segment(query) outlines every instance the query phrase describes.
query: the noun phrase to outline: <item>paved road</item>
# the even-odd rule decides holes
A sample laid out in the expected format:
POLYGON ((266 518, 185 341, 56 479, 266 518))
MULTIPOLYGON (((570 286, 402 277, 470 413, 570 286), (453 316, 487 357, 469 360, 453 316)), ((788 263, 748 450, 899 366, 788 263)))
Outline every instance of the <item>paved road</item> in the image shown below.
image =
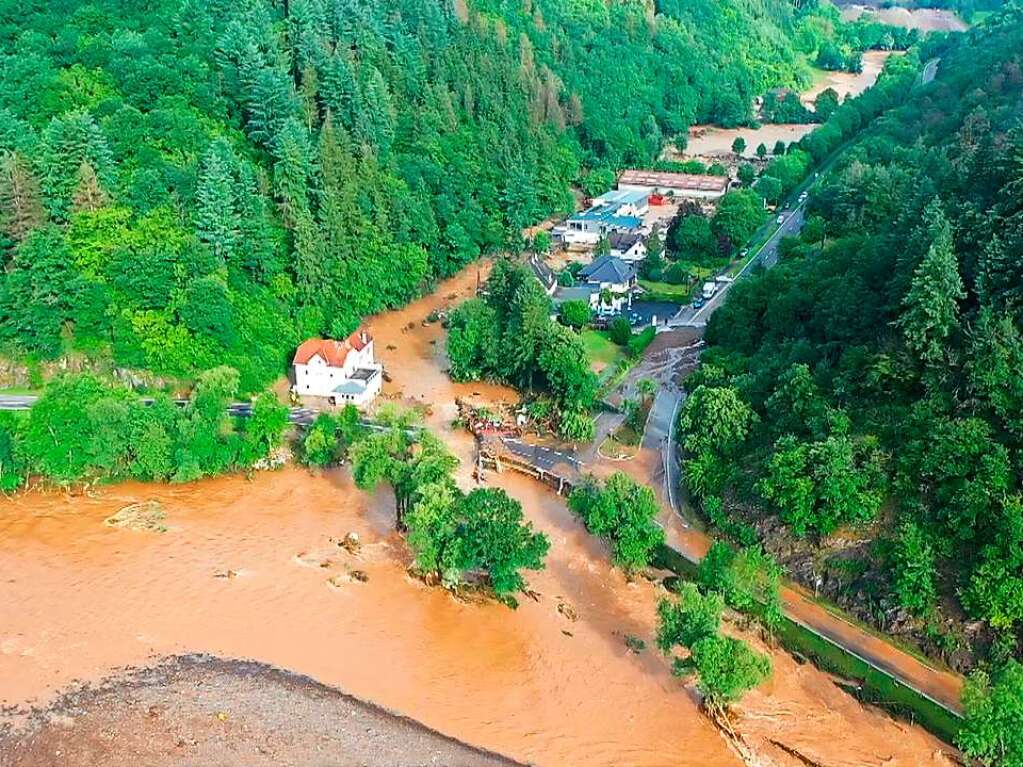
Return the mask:
POLYGON ((672 382, 661 387, 656 394, 647 422, 642 445, 642 449, 661 456, 661 460, 655 467, 651 467, 650 485, 657 490, 665 506, 676 515, 684 528, 689 526, 682 514, 677 497, 680 478, 680 467, 676 457, 678 452, 674 447, 674 426, 683 397, 682 389, 672 382))
POLYGON ((583 472, 584 464, 574 453, 556 450, 546 447, 527 443, 517 438, 509 437, 502 437, 501 442, 505 449, 520 459, 546 472, 559 475, 568 481, 577 482, 583 472))
MULTIPOLYGON (((776 264, 778 259, 778 247, 783 237, 797 235, 801 230, 805 221, 805 200, 790 210, 780 210, 774 215, 785 215, 785 220, 735 277, 736 281, 747 275, 755 266, 760 265, 769 268, 776 264)), ((683 306, 675 317, 668 324, 675 327, 705 327, 711 314, 724 303, 728 291, 735 281, 724 284, 710 300, 699 309, 695 309, 690 305, 683 306)))

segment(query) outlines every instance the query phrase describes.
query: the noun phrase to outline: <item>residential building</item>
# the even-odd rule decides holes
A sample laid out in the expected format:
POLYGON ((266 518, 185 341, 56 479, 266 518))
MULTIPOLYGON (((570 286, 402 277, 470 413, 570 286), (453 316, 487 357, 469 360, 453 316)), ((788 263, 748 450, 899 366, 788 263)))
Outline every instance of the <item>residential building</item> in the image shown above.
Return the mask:
POLYGON ((553 229, 553 234, 559 237, 567 244, 595 245, 603 238, 613 233, 624 233, 637 232, 643 227, 643 217, 649 210, 648 193, 626 190, 615 190, 595 199, 589 208, 572 216, 562 225, 553 229))
POLYGON ((715 199, 723 196, 729 187, 730 181, 727 176, 665 172, 629 169, 624 171, 619 178, 618 190, 696 199, 715 199))
POLYGON ((580 271, 577 276, 581 295, 584 289, 591 308, 598 316, 609 316, 619 314, 626 308, 631 307, 637 281, 637 273, 634 267, 620 258, 614 256, 606 255, 600 257, 580 271))
POLYGON ((293 392, 301 396, 322 397, 337 405, 353 404, 358 407, 366 406, 379 392, 382 385, 383 367, 375 361, 373 339, 366 330, 358 330, 342 341, 326 339, 309 339, 299 346, 293 358, 294 378, 293 392))
POLYGON ((638 233, 630 233, 612 232, 608 237, 610 248, 610 255, 617 257, 629 263, 637 263, 643 260, 647 254, 647 249, 643 236, 638 233))

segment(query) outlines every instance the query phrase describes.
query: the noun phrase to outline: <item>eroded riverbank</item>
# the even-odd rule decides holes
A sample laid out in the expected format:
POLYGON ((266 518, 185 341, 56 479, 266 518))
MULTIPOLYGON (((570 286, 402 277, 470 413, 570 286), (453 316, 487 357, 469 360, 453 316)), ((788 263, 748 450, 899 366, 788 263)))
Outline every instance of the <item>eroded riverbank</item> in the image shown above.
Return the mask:
MULTIPOLYGON (((355 489, 344 469, 316 475, 289 467, 277 473, 227 477, 186 486, 119 485, 76 494, 36 491, 0 503, 0 565, 4 586, 0 607, 0 701, 7 705, 44 704, 74 680, 100 680, 114 669, 191 651, 259 660, 304 674, 408 716, 462 741, 536 764, 739 765, 742 760, 699 710, 695 693, 670 676, 668 663, 652 649, 658 586, 641 579, 631 584, 607 564, 607 554, 548 489, 523 477, 491 476, 521 502, 528 517, 552 539, 546 570, 528 575, 538 599, 522 598, 520 609, 462 603, 407 576, 408 551, 393 530, 393 503, 385 492, 371 498, 355 489), (127 504, 156 500, 166 514, 166 534, 109 528, 102 521, 127 504), (350 554, 337 544, 351 530, 364 542, 359 554, 350 554), (630 634, 646 641, 649 649, 634 655, 623 640, 630 634), (356 569, 367 576, 365 584, 351 575, 356 569)), ((760 765, 802 765, 793 752, 827 765, 895 765, 948 764, 935 738, 858 703, 836 687, 828 676, 773 649, 775 675, 737 708, 736 725, 760 765)), ((392 380, 384 390, 389 397, 430 407, 428 421, 464 460, 473 453, 469 436, 452 428, 455 396, 464 393, 515 399, 515 392, 499 387, 451 384, 444 373, 443 332, 438 323, 422 324, 427 315, 471 294, 476 283, 475 267, 409 307, 369 322, 392 380)))

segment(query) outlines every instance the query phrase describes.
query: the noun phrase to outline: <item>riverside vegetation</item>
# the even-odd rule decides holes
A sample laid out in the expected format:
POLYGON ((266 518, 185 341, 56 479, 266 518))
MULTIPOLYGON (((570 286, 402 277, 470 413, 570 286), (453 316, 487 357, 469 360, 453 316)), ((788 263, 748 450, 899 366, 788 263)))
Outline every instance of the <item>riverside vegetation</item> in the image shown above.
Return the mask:
POLYGON ((746 544, 761 538, 803 576, 884 629, 900 631, 963 669, 980 668, 965 697, 967 720, 959 740, 968 754, 998 765, 1019 765, 1020 635, 1023 622, 1023 508, 1020 498, 1020 378, 1023 354, 1019 306, 1023 236, 1020 100, 1023 89, 1023 16, 1011 7, 961 37, 928 43, 927 56, 941 55, 938 76, 866 129, 811 198, 808 222, 800 237, 784 242, 779 266, 737 286, 707 329, 708 352, 688 385, 692 393, 680 415, 688 484, 715 525, 746 544))

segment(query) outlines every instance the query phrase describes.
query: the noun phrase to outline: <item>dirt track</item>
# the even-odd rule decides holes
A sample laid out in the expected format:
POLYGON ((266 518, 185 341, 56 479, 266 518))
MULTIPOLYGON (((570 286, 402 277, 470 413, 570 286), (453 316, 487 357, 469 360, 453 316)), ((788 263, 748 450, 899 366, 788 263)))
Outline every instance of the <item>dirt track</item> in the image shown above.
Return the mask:
POLYGON ((153 667, 115 676, 97 685, 69 693, 35 714, 24 732, 0 735, 0 764, 4 767, 95 767, 157 767, 187 765, 210 767, 257 767, 272 765, 390 767, 421 765, 480 767, 510 767, 518 763, 465 745, 412 721, 303 677, 252 662, 226 661, 203 656, 184 656, 153 667))

